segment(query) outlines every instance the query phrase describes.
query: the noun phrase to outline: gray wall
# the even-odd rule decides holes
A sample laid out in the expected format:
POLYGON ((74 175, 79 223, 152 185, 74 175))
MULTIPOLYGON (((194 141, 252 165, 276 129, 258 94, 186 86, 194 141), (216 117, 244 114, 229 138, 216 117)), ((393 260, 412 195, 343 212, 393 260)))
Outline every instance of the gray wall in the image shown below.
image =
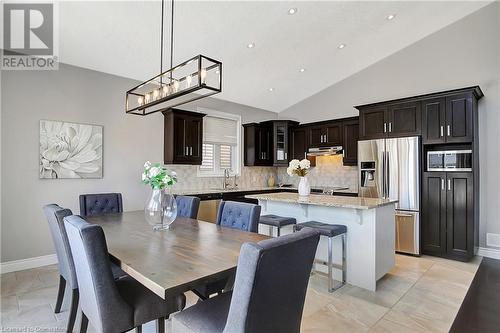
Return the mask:
POLYGON ((500 128, 500 54, 499 50, 500 40, 500 3, 496 2, 396 53, 346 79, 291 107, 280 113, 279 118, 289 118, 307 122, 357 115, 357 110, 352 106, 362 104, 468 86, 479 84, 485 95, 479 105, 480 148, 481 166, 480 245, 485 246, 485 232, 500 233, 500 221, 498 214, 500 179, 497 168, 500 164, 500 137, 498 133, 500 128))
MULTIPOLYGON (((78 213, 78 195, 82 193, 109 191, 123 192, 124 206, 128 211, 142 209, 149 190, 139 181, 144 160, 161 161, 163 156, 163 116, 159 114, 142 117, 124 114, 124 92, 138 82, 81 68, 61 64, 59 71, 3 71, 1 79, 2 106, 1 125, 1 193, 1 262, 41 256, 54 253, 48 228, 42 212, 42 205, 49 203, 57 203, 78 213), (75 179, 57 180, 40 180, 38 176, 39 138, 39 119, 61 120, 104 125, 104 175, 103 179, 79 180, 75 179)), ((205 99, 189 107, 199 106, 242 115, 243 122, 272 119, 278 116, 274 113, 214 99, 205 99)))

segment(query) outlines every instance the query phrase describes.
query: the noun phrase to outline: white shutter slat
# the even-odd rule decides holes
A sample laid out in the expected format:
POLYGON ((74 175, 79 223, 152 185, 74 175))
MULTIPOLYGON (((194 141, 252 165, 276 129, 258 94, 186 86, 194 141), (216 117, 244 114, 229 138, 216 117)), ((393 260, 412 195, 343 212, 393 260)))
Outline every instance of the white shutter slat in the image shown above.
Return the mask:
POLYGON ((201 170, 207 171, 214 170, 214 145, 212 144, 206 144, 204 143, 202 147, 202 164, 200 167, 201 170))

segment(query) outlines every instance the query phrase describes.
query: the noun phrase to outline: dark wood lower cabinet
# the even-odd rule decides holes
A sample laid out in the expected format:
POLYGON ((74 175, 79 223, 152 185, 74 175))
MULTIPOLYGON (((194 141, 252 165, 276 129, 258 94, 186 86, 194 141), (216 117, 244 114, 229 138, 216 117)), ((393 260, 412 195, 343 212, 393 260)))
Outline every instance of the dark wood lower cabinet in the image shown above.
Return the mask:
POLYGON ((422 185, 422 201, 421 236, 422 253, 432 255, 440 256, 458 260, 466 261, 474 255, 475 239, 474 199, 473 178, 473 173, 467 172, 425 172, 422 185))
POLYGON ((442 256, 446 251, 446 188, 446 173, 434 172, 425 172, 422 184, 422 203, 421 230, 422 234, 421 236, 422 252, 426 254, 442 256))
POLYGON ((448 172, 447 177, 446 216, 447 234, 447 255, 457 259, 468 258, 474 254, 474 211, 473 188, 473 173, 454 173, 448 172))

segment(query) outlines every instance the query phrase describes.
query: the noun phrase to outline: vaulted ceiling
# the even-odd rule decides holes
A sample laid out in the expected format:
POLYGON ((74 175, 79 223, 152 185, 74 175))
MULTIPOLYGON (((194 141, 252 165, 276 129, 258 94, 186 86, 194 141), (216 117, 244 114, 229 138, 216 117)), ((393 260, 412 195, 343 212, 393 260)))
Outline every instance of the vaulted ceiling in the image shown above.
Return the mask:
MULTIPOLYGON (((224 66, 223 91, 218 98, 272 111, 279 112, 304 99, 458 20, 488 4, 488 2, 420 1, 355 2, 349 1, 175 1, 174 50, 174 65, 200 53, 222 61, 224 66), (289 15, 290 8, 297 8, 296 14, 289 15), (254 43, 255 47, 247 48, 249 43, 254 43), (388 15, 396 15, 391 21, 388 15)), ((159 73, 161 1, 78 1, 60 3, 60 37, 59 50, 61 62, 143 81, 159 73)), ((168 39, 165 54, 169 54, 168 39)), ((168 37, 169 24, 164 31, 168 37)), ((167 1, 166 8, 171 8, 167 1)))

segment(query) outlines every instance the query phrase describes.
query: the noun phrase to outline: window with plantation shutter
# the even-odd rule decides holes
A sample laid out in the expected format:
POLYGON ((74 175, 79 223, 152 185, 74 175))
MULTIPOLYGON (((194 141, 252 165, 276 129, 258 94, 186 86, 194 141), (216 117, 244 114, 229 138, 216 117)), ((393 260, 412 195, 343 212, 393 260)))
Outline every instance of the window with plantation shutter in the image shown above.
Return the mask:
POLYGON ((226 169, 233 175, 238 174, 239 170, 240 148, 239 150, 241 119, 237 116, 215 112, 215 116, 209 112, 201 111, 208 114, 203 119, 203 128, 202 163, 198 170, 198 176, 223 176, 226 169))

